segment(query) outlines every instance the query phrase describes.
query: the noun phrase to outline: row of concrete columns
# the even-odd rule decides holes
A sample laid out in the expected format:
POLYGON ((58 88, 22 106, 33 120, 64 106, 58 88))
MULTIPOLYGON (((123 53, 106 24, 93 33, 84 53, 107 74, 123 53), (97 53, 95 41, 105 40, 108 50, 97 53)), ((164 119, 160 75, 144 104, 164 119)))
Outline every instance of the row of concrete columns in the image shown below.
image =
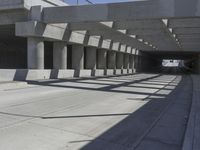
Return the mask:
MULTIPOLYGON (((84 46, 82 45, 72 45, 72 68, 76 70, 86 69, 90 69, 95 70, 96 68, 101 69, 129 69, 129 68, 133 69, 134 67, 134 56, 130 54, 126 54, 118 52, 105 50, 103 49, 97 51, 97 48, 93 47, 87 47, 86 49, 86 53, 84 53, 84 46), (84 65, 84 54, 86 59, 84 65), (84 67, 85 64, 85 69, 84 67)), ((44 43, 42 39, 38 38, 28 38, 28 69, 44 69, 44 43)), ((64 42, 57 41, 59 42, 54 42, 53 47, 53 68, 56 69, 67 69, 67 44, 64 42)))

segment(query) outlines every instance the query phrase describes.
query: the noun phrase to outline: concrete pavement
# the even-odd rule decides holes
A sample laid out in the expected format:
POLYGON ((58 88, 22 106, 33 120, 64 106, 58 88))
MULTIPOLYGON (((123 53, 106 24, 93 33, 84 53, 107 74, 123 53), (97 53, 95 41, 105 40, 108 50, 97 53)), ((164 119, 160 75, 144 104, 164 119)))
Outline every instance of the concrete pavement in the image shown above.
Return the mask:
MULTIPOLYGON (((178 88, 175 87, 181 82, 191 82, 186 79, 181 81, 182 77, 173 75, 145 74, 137 74, 133 75, 104 78, 65 80, 60 80, 32 82, 32 86, 10 90, 0 91, 0 149, 5 150, 76 150, 81 149, 94 150, 127 150, 132 149, 140 144, 147 135, 148 131, 154 128, 163 113, 171 103, 172 98, 182 90, 183 84, 178 88)), ((177 104, 175 108, 179 107, 177 104)))

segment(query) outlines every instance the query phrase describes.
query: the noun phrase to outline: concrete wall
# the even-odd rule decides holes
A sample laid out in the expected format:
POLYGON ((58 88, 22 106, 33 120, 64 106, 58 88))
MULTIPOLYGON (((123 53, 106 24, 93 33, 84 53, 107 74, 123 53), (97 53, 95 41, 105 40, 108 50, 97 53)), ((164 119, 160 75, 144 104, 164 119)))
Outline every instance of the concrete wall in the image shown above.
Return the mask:
MULTIPOLYGON (((105 74, 105 70, 101 69, 93 70, 80 70, 79 75, 80 76, 77 76, 77 74, 75 70, 71 69, 64 70, 48 69, 43 70, 17 69, 0 69, 0 81, 14 81, 23 80, 21 81, 28 80, 36 80, 55 79, 60 79, 78 77, 89 77, 95 76, 97 77, 104 76, 105 74)), ((106 73, 108 75, 114 75, 114 70, 107 70, 106 73)))

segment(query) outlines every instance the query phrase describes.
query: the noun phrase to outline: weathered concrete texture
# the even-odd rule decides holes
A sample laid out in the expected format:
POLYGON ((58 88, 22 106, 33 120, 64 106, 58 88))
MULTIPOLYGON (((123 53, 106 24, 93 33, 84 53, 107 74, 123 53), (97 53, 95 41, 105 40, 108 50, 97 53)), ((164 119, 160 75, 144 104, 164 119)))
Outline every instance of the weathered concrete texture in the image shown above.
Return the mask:
POLYGON ((107 58, 107 62, 108 60, 107 64, 107 68, 110 69, 116 69, 116 52, 112 51, 108 51, 107 58))
POLYGON ((43 39, 37 38, 28 38, 27 47, 28 55, 27 53, 28 68, 31 69, 44 69, 44 44, 43 39))
POLYGON ((36 6, 41 5, 44 7, 60 6, 66 6, 68 5, 60 0, 33 0, 35 1, 31 0, 1 0, 0 5, 0 10, 10 10, 25 9, 23 8, 27 9, 31 9, 32 6, 36 6))
POLYGON ((198 75, 194 75, 192 76, 193 84, 193 89, 195 89, 192 94, 193 97, 192 98, 191 110, 190 111, 189 120, 187 124, 187 129, 185 134, 185 138, 183 144, 182 150, 187 150, 189 149, 194 150, 198 150, 200 147, 200 142, 199 144, 200 138, 200 127, 199 123, 200 119, 200 104, 199 100, 200 94, 199 96, 200 84, 200 79, 198 75))
POLYGON ((72 69, 79 70, 84 69, 84 46, 80 45, 72 45, 72 69))
POLYGON ((124 64, 123 66, 124 59, 123 54, 124 53, 121 53, 117 52, 116 57, 116 68, 119 69, 123 69, 124 64))
POLYGON ((97 68, 100 69, 106 69, 107 67, 107 51, 102 49, 98 49, 97 54, 97 68))
POLYGON ((114 73, 115 75, 119 75, 122 74, 122 69, 116 69, 114 73))
POLYGON ((67 44, 64 42, 54 42, 53 51, 53 68, 56 69, 67 69, 67 44))
POLYGON ((128 69, 122 69, 122 74, 127 74, 128 73, 128 69))
MULTIPOLYGON (((79 150, 130 150, 152 126, 166 107, 167 107, 169 102, 173 102, 179 94, 183 96, 189 92, 177 92, 174 96, 172 93, 179 83, 182 78, 170 75, 148 74, 137 74, 132 76, 127 76, 104 78, 89 79, 69 80, 60 80, 33 82, 34 87, 28 88, 20 88, 12 90, 0 91, 0 104, 1 108, 0 117, 0 149, 5 150, 11 150, 15 149, 20 150, 34 150, 38 149, 47 150, 58 150, 62 149, 79 150), (168 100, 167 97, 171 94, 172 99, 168 100)), ((177 107, 170 107, 170 111, 179 113, 178 117, 172 113, 168 113, 160 119, 162 123, 167 122, 172 117, 176 122, 186 120, 179 116, 185 116, 182 110, 186 108, 184 104, 179 105, 181 101, 172 104, 177 107)), ((157 139, 157 133, 162 133, 168 131, 167 134, 163 134, 164 138, 170 135, 169 141, 177 142, 176 137, 181 134, 170 134, 182 131, 177 129, 171 128, 171 129, 155 131, 151 133, 153 139, 157 139)), ((166 150, 164 143, 163 145, 159 145, 158 149, 166 150)), ((181 86, 178 90, 182 91, 181 86)), ((171 126, 177 124, 168 124, 171 126)), ((154 143, 153 140, 149 145, 154 143)), ((181 85, 186 87, 186 84, 181 85)))
POLYGON ((162 112, 164 112, 160 118, 155 124, 144 137, 140 144, 139 142, 136 149, 137 150, 142 150, 146 149, 151 150, 157 149, 168 150, 168 149, 173 150, 178 150, 182 149, 182 142, 185 137, 185 132, 187 119, 186 116, 188 117, 190 111, 192 99, 192 91, 190 90, 192 87, 192 83, 190 78, 189 76, 185 78, 187 79, 182 80, 182 81, 178 87, 165 99, 173 102, 169 103, 167 108, 162 112))
POLYGON ((24 0, 24 5, 29 7, 34 6, 40 5, 44 7, 60 6, 66 6, 68 5, 61 0, 33 0, 35 1, 31 0, 24 0))
POLYGON ((130 69, 134 69, 134 63, 135 63, 134 59, 134 55, 130 55, 129 58, 129 65, 130 69))
POLYGON ((91 5, 88 5, 80 7, 64 7, 52 8, 48 8, 44 10, 44 22, 52 23, 75 22, 80 22, 82 21, 87 22, 91 21, 95 22, 106 21, 112 21, 110 20, 121 21, 133 20, 144 19, 142 20, 149 19, 155 19, 172 18, 174 17, 179 18, 183 18, 192 17, 190 16, 198 17, 200 14, 199 8, 197 7, 199 4, 199 0, 193 0, 189 2, 186 0, 177 0, 169 1, 161 0, 157 0, 155 1, 148 1, 132 2, 117 4, 108 4, 96 5, 95 7, 91 5), (87 10, 88 15, 86 16, 85 16, 84 12, 87 10), (71 13, 69 15, 65 15, 69 13, 71 13), (69 12, 74 12, 72 13, 69 12))
POLYGON ((85 53, 86 57, 84 58, 86 58, 85 62, 86 60, 85 65, 86 69, 90 69, 95 70, 96 68, 96 64, 97 58, 96 60, 97 53, 97 49, 93 47, 86 47, 86 55, 85 53))
POLYGON ((130 62, 129 59, 129 54, 124 54, 124 58, 123 61, 124 59, 124 64, 123 68, 125 69, 129 69, 130 62))
POLYGON ((109 75, 114 75, 115 70, 113 69, 106 69, 105 71, 105 75, 111 76, 109 75))
POLYGON ((142 57, 138 55, 139 56, 136 56, 135 60, 135 64, 136 72, 140 72, 141 70, 141 66, 142 68, 141 63, 142 57))

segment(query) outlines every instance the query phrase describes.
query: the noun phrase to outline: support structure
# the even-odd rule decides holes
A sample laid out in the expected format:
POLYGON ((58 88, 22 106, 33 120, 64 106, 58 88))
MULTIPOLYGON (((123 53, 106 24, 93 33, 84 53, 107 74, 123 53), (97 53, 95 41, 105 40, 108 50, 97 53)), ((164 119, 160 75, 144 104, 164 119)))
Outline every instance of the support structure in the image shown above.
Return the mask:
POLYGON ((54 42, 53 49, 53 68, 56 69, 67 69, 67 44, 64 42, 54 42))
POLYGON ((84 46, 80 45, 72 45, 72 69, 79 70, 84 69, 84 46))
POLYGON ((124 69, 129 69, 129 62, 130 64, 129 59, 129 54, 124 54, 124 69))
POLYGON ((3 69, 30 69, 40 75, 33 74, 37 77, 47 79, 52 73, 52 69, 58 72, 58 76, 65 77, 70 74, 70 77, 77 73, 83 77, 92 75, 96 76, 131 73, 133 71, 142 71, 151 70, 158 67, 164 57, 170 57, 175 55, 187 58, 190 57, 198 57, 195 53, 199 53, 199 48, 200 30, 199 26, 200 22, 200 0, 172 0, 168 1, 164 0, 144 1, 104 4, 69 6, 59 0, 47 0, 49 1, 40 0, 33 2, 29 2, 29 0, 9 0, 0 2, 0 7, 2 11, 0 17, 5 18, 0 20, 2 27, 0 30, 2 40, 0 46, 2 50, 0 54, 2 62, 0 66, 3 69), (157 54, 162 51, 162 58, 157 54), (27 43, 27 54, 25 47, 27 43), (9 44, 8 39, 13 44, 9 44), (28 39, 26 43, 25 37, 28 39), (66 44, 69 44, 67 49, 66 44))
POLYGON ((129 68, 131 69, 132 73, 135 72, 134 63, 134 55, 130 55, 129 57, 129 61, 130 65, 129 63, 129 68))
POLYGON ((117 52, 116 57, 116 68, 119 69, 123 69, 123 65, 124 59, 123 53, 117 52))
POLYGON ((29 37, 27 40, 27 63, 28 69, 44 69, 44 43, 42 39, 41 38, 37 38, 29 37))
POLYGON ((107 51, 102 49, 98 49, 97 54, 97 68, 100 69, 107 69, 107 51))
POLYGON ((116 69, 116 52, 112 51, 108 51, 107 58, 107 62, 108 60, 107 64, 107 68, 110 69, 116 69))
POLYGON ((96 68, 96 60, 97 62, 96 58, 97 54, 97 49, 94 47, 86 47, 86 55, 85 53, 86 57, 85 56, 86 60, 85 65, 86 68, 84 69, 88 69, 95 70, 96 68))

